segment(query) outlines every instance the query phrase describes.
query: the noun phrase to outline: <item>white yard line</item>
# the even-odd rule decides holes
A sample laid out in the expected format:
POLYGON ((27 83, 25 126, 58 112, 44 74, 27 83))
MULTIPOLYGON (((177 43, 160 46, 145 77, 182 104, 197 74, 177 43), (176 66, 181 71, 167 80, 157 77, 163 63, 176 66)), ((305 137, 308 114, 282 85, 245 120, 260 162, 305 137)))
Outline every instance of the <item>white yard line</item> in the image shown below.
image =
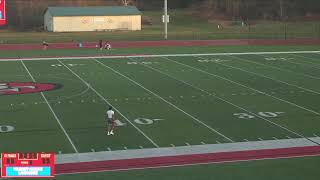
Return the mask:
MULTIPOLYGON (((242 110, 259 118, 275 126, 293 134, 302 138, 307 138, 301 134, 290 129, 282 125, 276 123, 250 111, 229 101, 224 99, 217 96, 213 93, 211 93, 201 88, 187 82, 176 78, 176 77, 173 76, 160 70, 159 70, 147 65, 143 65, 146 67, 164 75, 168 76, 168 77, 184 84, 190 87, 200 91, 206 94, 222 101, 232 106, 242 110)), ((308 140, 310 140, 309 138, 308 140)), ((314 143, 316 143, 315 141, 314 143)))
POLYGON ((261 94, 271 97, 282 102, 284 102, 291 105, 307 111, 320 116, 320 113, 318 112, 307 108, 296 104, 280 98, 274 96, 256 89, 250 87, 240 83, 234 81, 224 77, 220 76, 216 74, 211 73, 198 68, 193 67, 189 65, 175 61, 171 59, 164 57, 164 58, 168 60, 184 66, 194 69, 198 71, 224 80, 240 86, 244 87, 248 89, 250 89, 261 94))
POLYGON ((191 118, 204 126, 209 129, 213 132, 223 137, 229 141, 231 142, 235 142, 230 138, 228 137, 223 134, 205 123, 192 115, 186 112, 172 103, 166 100, 159 95, 152 91, 148 89, 136 81, 130 78, 118 71, 104 64, 97 60, 94 60, 98 63, 106 68, 107 68, 130 81, 143 89, 148 92, 152 94, 160 99, 173 107, 191 118))
MULTIPOLYGON (((230 68, 240 70, 240 71, 255 75, 256 76, 266 78, 280 83, 285 84, 289 86, 292 86, 297 88, 300 89, 316 94, 320 95, 320 92, 316 91, 306 88, 296 85, 289 83, 286 82, 281 80, 275 79, 271 77, 257 73, 245 70, 245 69, 229 65, 228 65, 221 63, 217 62, 213 62, 213 63, 230 68)), ((230 56, 233 58, 241 59, 243 59, 235 56, 230 56)), ((198 58, 200 58, 204 60, 205 60, 204 58, 200 57, 198 58)))
MULTIPOLYGON (((149 55, 119 55, 99 56, 94 56, 88 57, 84 56, 74 57, 58 57, 61 59, 69 60, 86 59, 106 59, 113 58, 111 59, 118 58, 127 58, 132 57, 130 58, 139 57, 174 57, 178 56, 180 57, 199 56, 211 56, 215 55, 217 56, 221 56, 228 55, 226 56, 233 55, 253 55, 258 54, 256 55, 263 54, 301 54, 316 53, 320 53, 320 51, 282 51, 278 52, 274 51, 275 52, 251 52, 231 53, 209 53, 189 54, 169 54, 149 55)), ((57 57, 48 58, 44 58, 38 57, 40 58, 22 58, 4 59, 0 59, 0 61, 17 61, 24 60, 22 61, 28 60, 32 61, 39 60, 55 60, 58 58, 57 57)))
MULTIPOLYGON (((308 78, 320 80, 320 77, 317 77, 309 75, 302 73, 297 72, 290 70, 277 67, 270 65, 265 64, 256 62, 252 60, 245 59, 240 57, 237 57, 238 59, 242 59, 242 61, 245 61, 249 63, 254 64, 260 65, 274 69, 276 69, 280 71, 288 72, 296 74, 301 76, 308 77, 308 78)), ((235 57, 237 56, 233 56, 235 57)))
MULTIPOLYGON (((78 153, 78 151, 72 140, 67 132, 63 126, 61 122, 57 116, 55 112, 49 103, 43 92, 40 93, 43 98, 47 104, 54 117, 59 125, 61 129, 67 138, 75 152, 78 153)), ((23 61, 20 61, 25 69, 27 71, 33 82, 36 82, 34 78, 27 67, 24 63, 23 61)))
POLYGON ((319 59, 313 58, 314 57, 309 57, 301 55, 294 54, 290 54, 291 56, 295 56, 301 58, 315 60, 319 61, 319 63, 311 62, 310 62, 306 60, 302 60, 302 61, 311 65, 313 65, 319 67, 320 67, 320 56, 319 59))
MULTIPOLYGON (((318 64, 310 63, 306 61, 303 62, 305 63, 299 62, 297 62, 293 60, 280 60, 282 61, 293 64, 300 65, 311 68, 314 68, 320 70, 320 67, 318 67, 318 64)), ((303 56, 299 56, 297 57, 303 58, 303 56)), ((292 55, 294 55, 293 53, 292 55)))
POLYGON ((282 60, 282 61, 293 64, 300 65, 307 67, 316 69, 320 70, 320 67, 317 67, 317 65, 311 64, 306 63, 294 62, 290 60, 282 60))
POLYGON ((112 106, 125 120, 129 123, 140 133, 154 145, 155 147, 159 147, 159 145, 157 144, 148 136, 139 128, 135 125, 124 115, 114 106, 102 95, 94 88, 87 82, 71 69, 67 66, 61 61, 58 58, 59 63, 60 63, 69 70, 72 74, 78 78, 93 91, 104 101, 108 104, 112 106))
MULTIPOLYGON (((297 62, 293 62, 292 60, 279 60, 281 61, 293 64, 307 66, 311 68, 320 69, 319 67, 312 66, 311 64, 305 63, 305 64, 297 62)), ((262 54, 258 56, 266 57, 268 57, 262 54)), ((290 55, 295 55, 293 54, 292 54, 290 55)))

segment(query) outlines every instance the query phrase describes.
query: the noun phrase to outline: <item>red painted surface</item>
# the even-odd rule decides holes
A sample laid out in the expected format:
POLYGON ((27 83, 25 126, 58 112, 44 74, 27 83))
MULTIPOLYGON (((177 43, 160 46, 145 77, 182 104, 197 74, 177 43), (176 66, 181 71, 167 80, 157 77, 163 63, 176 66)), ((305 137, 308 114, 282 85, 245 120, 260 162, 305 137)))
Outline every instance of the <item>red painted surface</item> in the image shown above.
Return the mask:
MULTIPOLYGON (((303 39, 281 40, 273 40, 267 39, 269 40, 258 39, 260 40, 189 40, 181 41, 176 40, 162 41, 118 41, 110 42, 113 48, 119 48, 142 47, 153 47, 187 46, 203 46, 226 45, 309 45, 320 44, 320 39, 303 39)), ((42 41, 38 44, 0 44, 0 50, 42 50, 42 41)), ((74 49, 79 48, 77 43, 49 43, 49 49, 74 49)), ((83 48, 96 48, 97 42, 83 42, 83 48)))
POLYGON ((276 149, 255 150, 245 151, 225 152, 215 153, 171 156, 158 157, 117 160, 86 162, 77 163, 57 164, 55 167, 56 174, 63 174, 68 173, 70 174, 102 171, 106 171, 127 170, 141 168, 139 169, 148 168, 153 168, 171 166, 178 166, 199 164, 208 163, 221 163, 243 161, 257 160, 268 159, 291 158, 295 157, 316 156, 320 156, 320 146, 310 146, 306 147, 299 147, 276 149))
POLYGON ((25 82, 1 82, 0 80, 0 86, 1 84, 0 91, 0 95, 13 95, 24 94, 37 93, 54 90, 55 89, 61 88, 61 85, 50 83, 43 83, 25 82))
POLYGON ((56 174, 87 172, 96 171, 119 170, 139 168, 145 168, 158 167, 180 165, 198 164, 205 163, 220 163, 227 162, 246 161, 264 159, 271 158, 275 159, 280 158, 286 158, 303 156, 320 155, 320 146, 311 146, 307 147, 299 147, 278 149, 256 150, 246 151, 230 152, 226 152, 205 154, 201 154, 185 155, 175 156, 159 157, 117 160, 104 161, 88 162, 76 163, 60 164, 56 165, 56 174))
POLYGON ((0 0, 0 26, 2 26, 6 25, 6 0, 0 0))

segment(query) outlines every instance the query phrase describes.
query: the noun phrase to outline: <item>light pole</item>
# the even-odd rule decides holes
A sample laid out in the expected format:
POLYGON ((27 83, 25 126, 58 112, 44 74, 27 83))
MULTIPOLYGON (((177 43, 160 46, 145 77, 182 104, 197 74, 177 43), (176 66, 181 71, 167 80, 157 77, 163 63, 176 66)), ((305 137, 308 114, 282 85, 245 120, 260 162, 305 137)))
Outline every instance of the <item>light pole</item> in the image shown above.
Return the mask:
POLYGON ((165 30, 164 34, 165 32, 164 37, 165 40, 168 39, 168 12, 167 5, 168 7, 167 0, 164 0, 164 32, 165 30))

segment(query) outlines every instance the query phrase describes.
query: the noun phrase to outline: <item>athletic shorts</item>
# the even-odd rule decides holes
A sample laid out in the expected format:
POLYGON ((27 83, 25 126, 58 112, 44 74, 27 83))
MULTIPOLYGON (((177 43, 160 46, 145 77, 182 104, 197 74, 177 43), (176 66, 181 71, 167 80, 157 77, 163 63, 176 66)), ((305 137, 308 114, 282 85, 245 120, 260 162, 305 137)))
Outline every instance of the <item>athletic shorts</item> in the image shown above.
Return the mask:
POLYGON ((107 124, 113 124, 114 123, 113 119, 109 118, 107 118, 107 124))

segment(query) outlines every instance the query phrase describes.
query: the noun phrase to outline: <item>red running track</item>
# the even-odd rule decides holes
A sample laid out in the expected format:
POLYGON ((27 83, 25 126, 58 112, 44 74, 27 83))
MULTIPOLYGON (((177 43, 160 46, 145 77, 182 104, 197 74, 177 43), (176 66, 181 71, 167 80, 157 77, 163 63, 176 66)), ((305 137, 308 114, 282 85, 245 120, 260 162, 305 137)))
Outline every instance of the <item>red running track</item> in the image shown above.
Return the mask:
POLYGON ((250 161, 268 159, 292 158, 297 157, 316 156, 320 156, 320 146, 310 146, 306 147, 299 147, 276 149, 253 150, 247 151, 223 152, 218 153, 200 154, 158 157, 115 160, 104 161, 86 162, 75 163, 59 164, 55 165, 56 174, 69 174, 86 173, 104 171, 115 171, 135 169, 159 168, 164 167, 181 166, 202 164, 234 162, 243 161, 250 161))
POLYGON ((295 157, 316 156, 320 156, 320 146, 310 146, 308 147, 300 147, 277 149, 255 150, 245 151, 227 152, 204 154, 183 155, 177 156, 157 157, 145 158, 118 160, 87 162, 76 163, 60 164, 56 165, 56 174, 81 173, 89 172, 106 171, 126 170, 135 169, 155 168, 175 166, 192 165, 198 164, 221 163, 229 162, 246 161, 268 159, 291 158, 295 157))
MULTIPOLYGON (((320 44, 320 39, 298 39, 284 40, 256 39, 248 40, 246 39, 234 40, 179 40, 157 41, 118 41, 110 42, 113 48, 119 48, 142 47, 151 47, 182 46, 204 46, 225 45, 311 45, 320 44)), ((41 43, 37 44, 0 44, 0 50, 38 50, 42 49, 42 44, 41 43)), ((53 43, 49 45, 49 49, 72 49, 79 48, 77 43, 53 43)), ((84 48, 96 48, 97 42, 84 42, 83 45, 84 48)))

